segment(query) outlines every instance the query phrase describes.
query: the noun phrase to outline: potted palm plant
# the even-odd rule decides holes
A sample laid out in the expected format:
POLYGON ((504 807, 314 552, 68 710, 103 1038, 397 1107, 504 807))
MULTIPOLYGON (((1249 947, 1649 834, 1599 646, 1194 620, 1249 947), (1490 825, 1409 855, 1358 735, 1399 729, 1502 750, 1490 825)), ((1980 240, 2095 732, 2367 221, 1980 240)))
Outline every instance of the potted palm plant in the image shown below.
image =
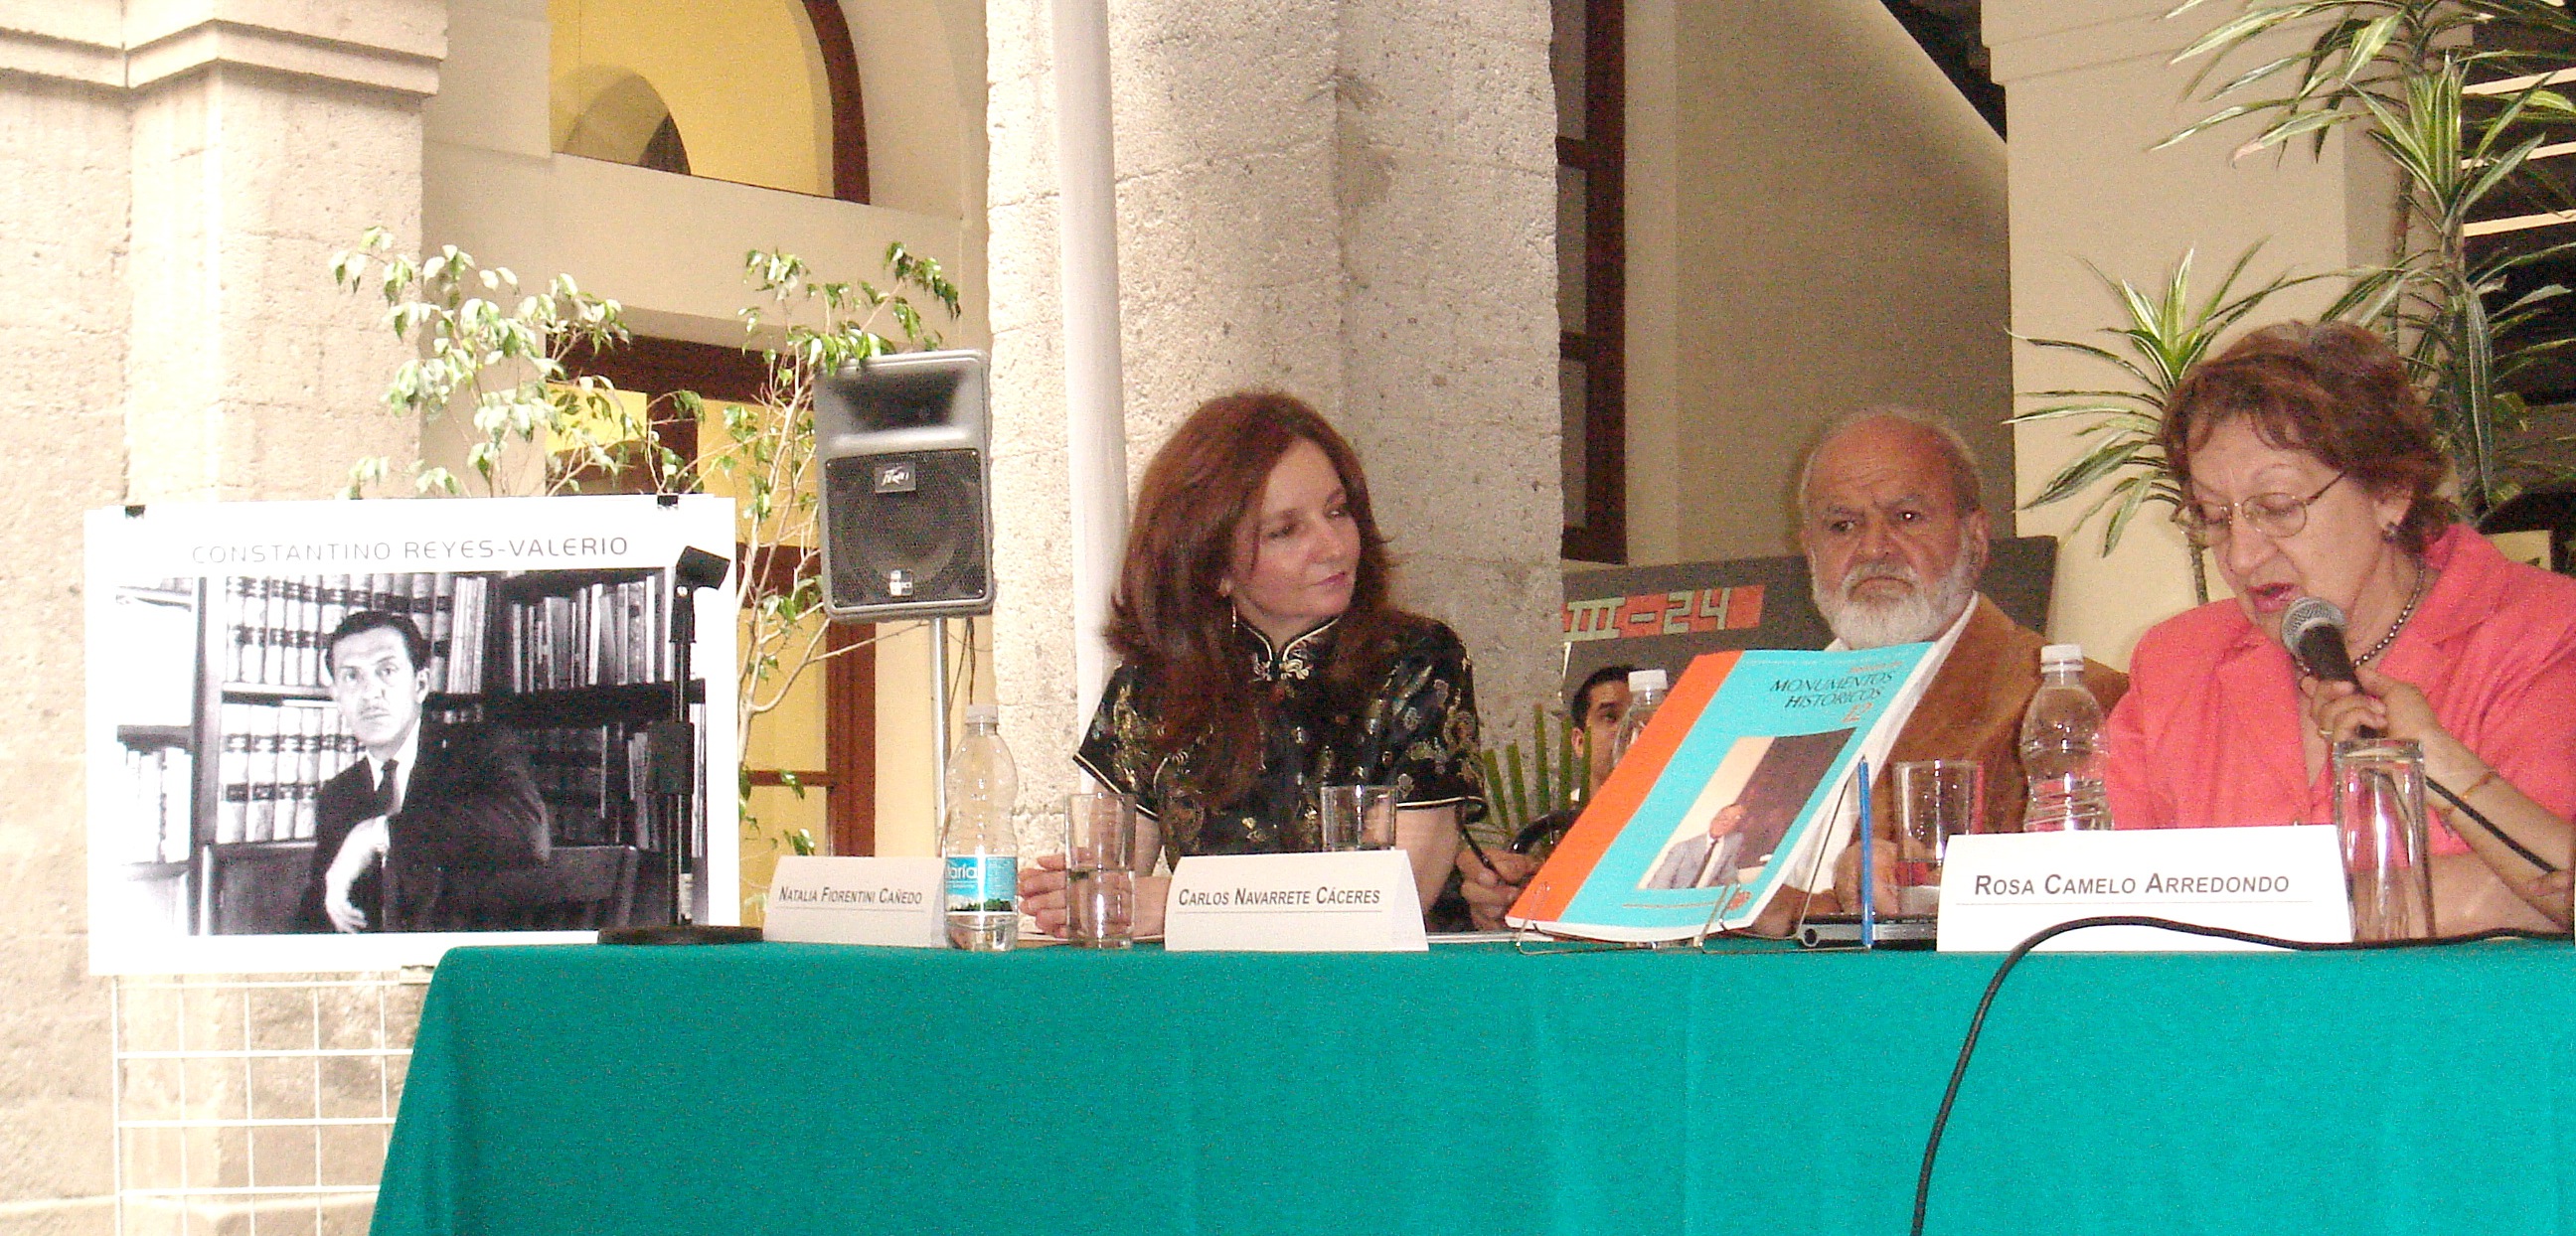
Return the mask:
MULTIPOLYGON (((2132 519, 2152 505, 2178 511, 2184 498, 2157 441, 2168 397, 2181 378, 2218 339, 2275 292, 2322 277, 2279 274, 2262 285, 2237 290, 2260 245, 2241 253, 2212 290, 2195 297, 2192 285, 2195 254, 2187 251, 2159 283, 2144 288, 2094 271, 2120 304, 2125 321, 2098 332, 2110 337, 2106 344, 2058 338, 2021 338, 2034 347, 2071 352, 2107 364, 2120 372, 2124 385, 2029 392, 2022 397, 2050 402, 2008 418, 2011 424, 2078 420, 2084 448, 2023 505, 2025 510, 2095 494, 2075 522, 2076 529, 2100 518, 2102 555, 2112 553, 2132 519)), ((2202 556, 2192 549, 2189 561, 2196 601, 2209 600, 2202 556)))
MULTIPOLYGON (((2549 313, 2568 289, 2553 282, 2509 291, 2531 267, 2576 249, 2576 240, 2540 245, 2472 244, 2480 207, 2506 193, 2571 205, 2533 162, 2550 139, 2547 127, 2576 119, 2576 107, 2554 84, 2566 53, 2533 50, 2576 41, 2576 20, 2560 0, 2251 0, 2244 11, 2205 33, 2175 56, 2176 62, 2202 60, 2195 91, 2221 66, 2261 45, 2264 59, 2208 91, 2218 110, 2163 142, 2168 146, 2229 122, 2250 118, 2261 127, 2237 149, 2240 156, 2305 140, 2314 152, 2334 130, 2355 125, 2401 175, 2389 262, 2360 271, 2338 309, 2396 339, 2415 371, 2458 472, 2461 502, 2474 519, 2554 468, 2507 443, 2535 414, 2514 391, 2517 377, 2576 340, 2576 323, 2549 313), (2314 30, 2305 46, 2280 55, 2276 36, 2314 30)), ((2169 16, 2191 12, 2205 0, 2185 0, 2169 16)))

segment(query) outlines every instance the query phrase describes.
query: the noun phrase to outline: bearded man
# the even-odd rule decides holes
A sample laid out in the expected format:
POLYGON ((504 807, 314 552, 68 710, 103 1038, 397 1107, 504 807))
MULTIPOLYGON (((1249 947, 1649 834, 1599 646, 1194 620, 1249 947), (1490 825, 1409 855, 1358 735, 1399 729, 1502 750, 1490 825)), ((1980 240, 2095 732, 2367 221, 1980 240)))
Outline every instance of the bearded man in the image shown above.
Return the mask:
MULTIPOLYGON (((1810 568, 1814 600, 1837 638, 1833 647, 1863 649, 1928 640, 1938 670, 1902 725, 1888 762, 1970 758, 1983 766, 1986 808, 1982 831, 2018 831, 2028 790, 2018 755, 2019 720, 2038 684, 2042 636, 2019 625, 1975 590, 1988 558, 1991 529, 1972 452, 1954 427, 1935 416, 1902 408, 1876 408, 1830 422, 1807 458, 1799 481, 1800 543, 1810 568)), ((2127 676, 2088 660, 2084 681, 2106 712, 2126 690, 2127 676)), ((1892 794, 1882 771, 1873 792, 1880 836, 1892 836, 1892 794)), ((1845 900, 1850 900, 1856 873, 1844 863, 1845 900)))

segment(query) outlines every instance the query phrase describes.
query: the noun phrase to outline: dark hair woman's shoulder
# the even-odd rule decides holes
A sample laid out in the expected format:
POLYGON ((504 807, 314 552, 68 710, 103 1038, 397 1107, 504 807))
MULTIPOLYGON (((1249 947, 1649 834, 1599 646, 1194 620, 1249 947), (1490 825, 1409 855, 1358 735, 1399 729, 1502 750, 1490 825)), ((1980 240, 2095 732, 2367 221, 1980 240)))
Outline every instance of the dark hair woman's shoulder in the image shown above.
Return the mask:
POLYGON ((1467 653, 1463 642, 1450 627, 1436 619, 1399 610, 1389 610, 1383 617, 1379 635, 1387 652, 1400 659, 1463 659, 1467 653))

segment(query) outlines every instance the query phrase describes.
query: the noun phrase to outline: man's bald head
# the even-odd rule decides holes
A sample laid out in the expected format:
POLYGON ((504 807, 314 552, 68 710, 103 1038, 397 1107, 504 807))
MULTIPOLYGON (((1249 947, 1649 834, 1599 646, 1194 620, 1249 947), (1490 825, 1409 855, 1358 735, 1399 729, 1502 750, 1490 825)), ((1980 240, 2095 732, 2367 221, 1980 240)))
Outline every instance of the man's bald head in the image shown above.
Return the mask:
POLYGON ((1888 442, 1910 442, 1913 447, 1935 453, 1961 513, 1982 511, 1982 483, 1974 450, 1953 423, 1946 417, 1899 405, 1884 405, 1839 415, 1825 424, 1802 462, 1797 494, 1802 514, 1807 504, 1818 458, 1842 438, 1863 430, 1862 441, 1848 448, 1874 452, 1884 450, 1888 442))

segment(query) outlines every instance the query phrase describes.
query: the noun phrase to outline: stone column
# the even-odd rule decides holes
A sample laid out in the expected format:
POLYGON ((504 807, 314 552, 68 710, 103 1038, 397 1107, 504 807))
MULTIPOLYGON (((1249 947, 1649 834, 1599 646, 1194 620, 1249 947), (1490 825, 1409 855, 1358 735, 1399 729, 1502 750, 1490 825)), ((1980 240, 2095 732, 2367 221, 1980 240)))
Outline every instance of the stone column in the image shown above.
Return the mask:
POLYGON ((1461 4, 1408 0, 1341 4, 1336 149, 1341 268, 1343 386, 1339 419, 1368 464, 1378 511, 1399 565, 1398 602, 1451 624, 1475 658, 1479 701, 1491 743, 1527 733, 1530 705, 1557 696, 1561 525, 1554 94, 1549 73, 1550 6, 1531 0, 1461 4))
MULTIPOLYGON (((362 453, 410 454, 414 430, 373 403, 403 351, 374 325, 376 306, 331 288, 327 258, 372 223, 416 237, 420 193, 418 112, 443 53, 443 0, 382 0, 326 5, 274 0, 59 1, 0 6, 0 161, 12 169, 0 205, 0 344, 14 361, 0 403, 19 463, 0 484, 9 590, 0 623, 0 802, 0 976, 12 992, 0 1023, 0 1204, 47 1231, 107 1231, 114 1216, 108 986, 86 975, 84 803, 83 705, 81 511, 117 502, 328 496, 362 453)), ((179 1022, 137 1021, 129 1008, 128 1033, 150 1039, 192 1028, 179 1022)), ((241 1085, 196 1089, 192 1101, 239 1105, 241 1085)), ((196 1161, 219 1181, 237 1168, 220 1154, 196 1161)))
POLYGON ((0 778, 0 950, 0 983, 12 993, 0 1008, 0 1201, 50 1231, 107 1232, 113 1216, 107 984, 86 974, 84 819, 77 787, 86 773, 81 738, 84 688, 76 633, 82 621, 80 513, 118 500, 122 492, 127 144, 116 0, 0 8, 0 165, 10 169, 0 192, 0 354, 8 357, 8 380, 0 383, 0 429, 12 444, 13 466, 0 475, 0 513, 11 533, 0 541, 0 576, 13 581, 0 606, 0 778))
MULTIPOLYGON (((1248 13, 1173 0, 1128 0, 1110 9, 1130 484, 1180 420, 1205 397, 1240 387, 1278 387, 1315 404, 1358 444, 1401 564, 1400 600, 1457 626, 1477 657, 1488 716, 1510 719, 1553 691, 1558 517, 1553 222, 1553 124, 1546 66, 1547 8, 1530 0, 1448 6, 1295 0, 1248 13)), ((1068 582, 1051 70, 1043 7, 988 4, 995 410, 998 562, 1004 565, 994 661, 1007 732, 1022 755, 1023 802, 1044 802, 1072 779, 1066 759, 1084 719, 1075 715, 1068 582)))
POLYGON ((371 225, 385 225, 407 246, 418 238, 422 101, 434 91, 445 39, 443 0, 384 0, 348 6, 190 1, 128 7, 125 33, 132 104, 133 225, 128 419, 131 497, 136 500, 329 497, 361 454, 387 453, 404 466, 416 450, 416 430, 371 401, 405 353, 374 323, 380 301, 345 296, 329 284, 328 259, 371 225))

